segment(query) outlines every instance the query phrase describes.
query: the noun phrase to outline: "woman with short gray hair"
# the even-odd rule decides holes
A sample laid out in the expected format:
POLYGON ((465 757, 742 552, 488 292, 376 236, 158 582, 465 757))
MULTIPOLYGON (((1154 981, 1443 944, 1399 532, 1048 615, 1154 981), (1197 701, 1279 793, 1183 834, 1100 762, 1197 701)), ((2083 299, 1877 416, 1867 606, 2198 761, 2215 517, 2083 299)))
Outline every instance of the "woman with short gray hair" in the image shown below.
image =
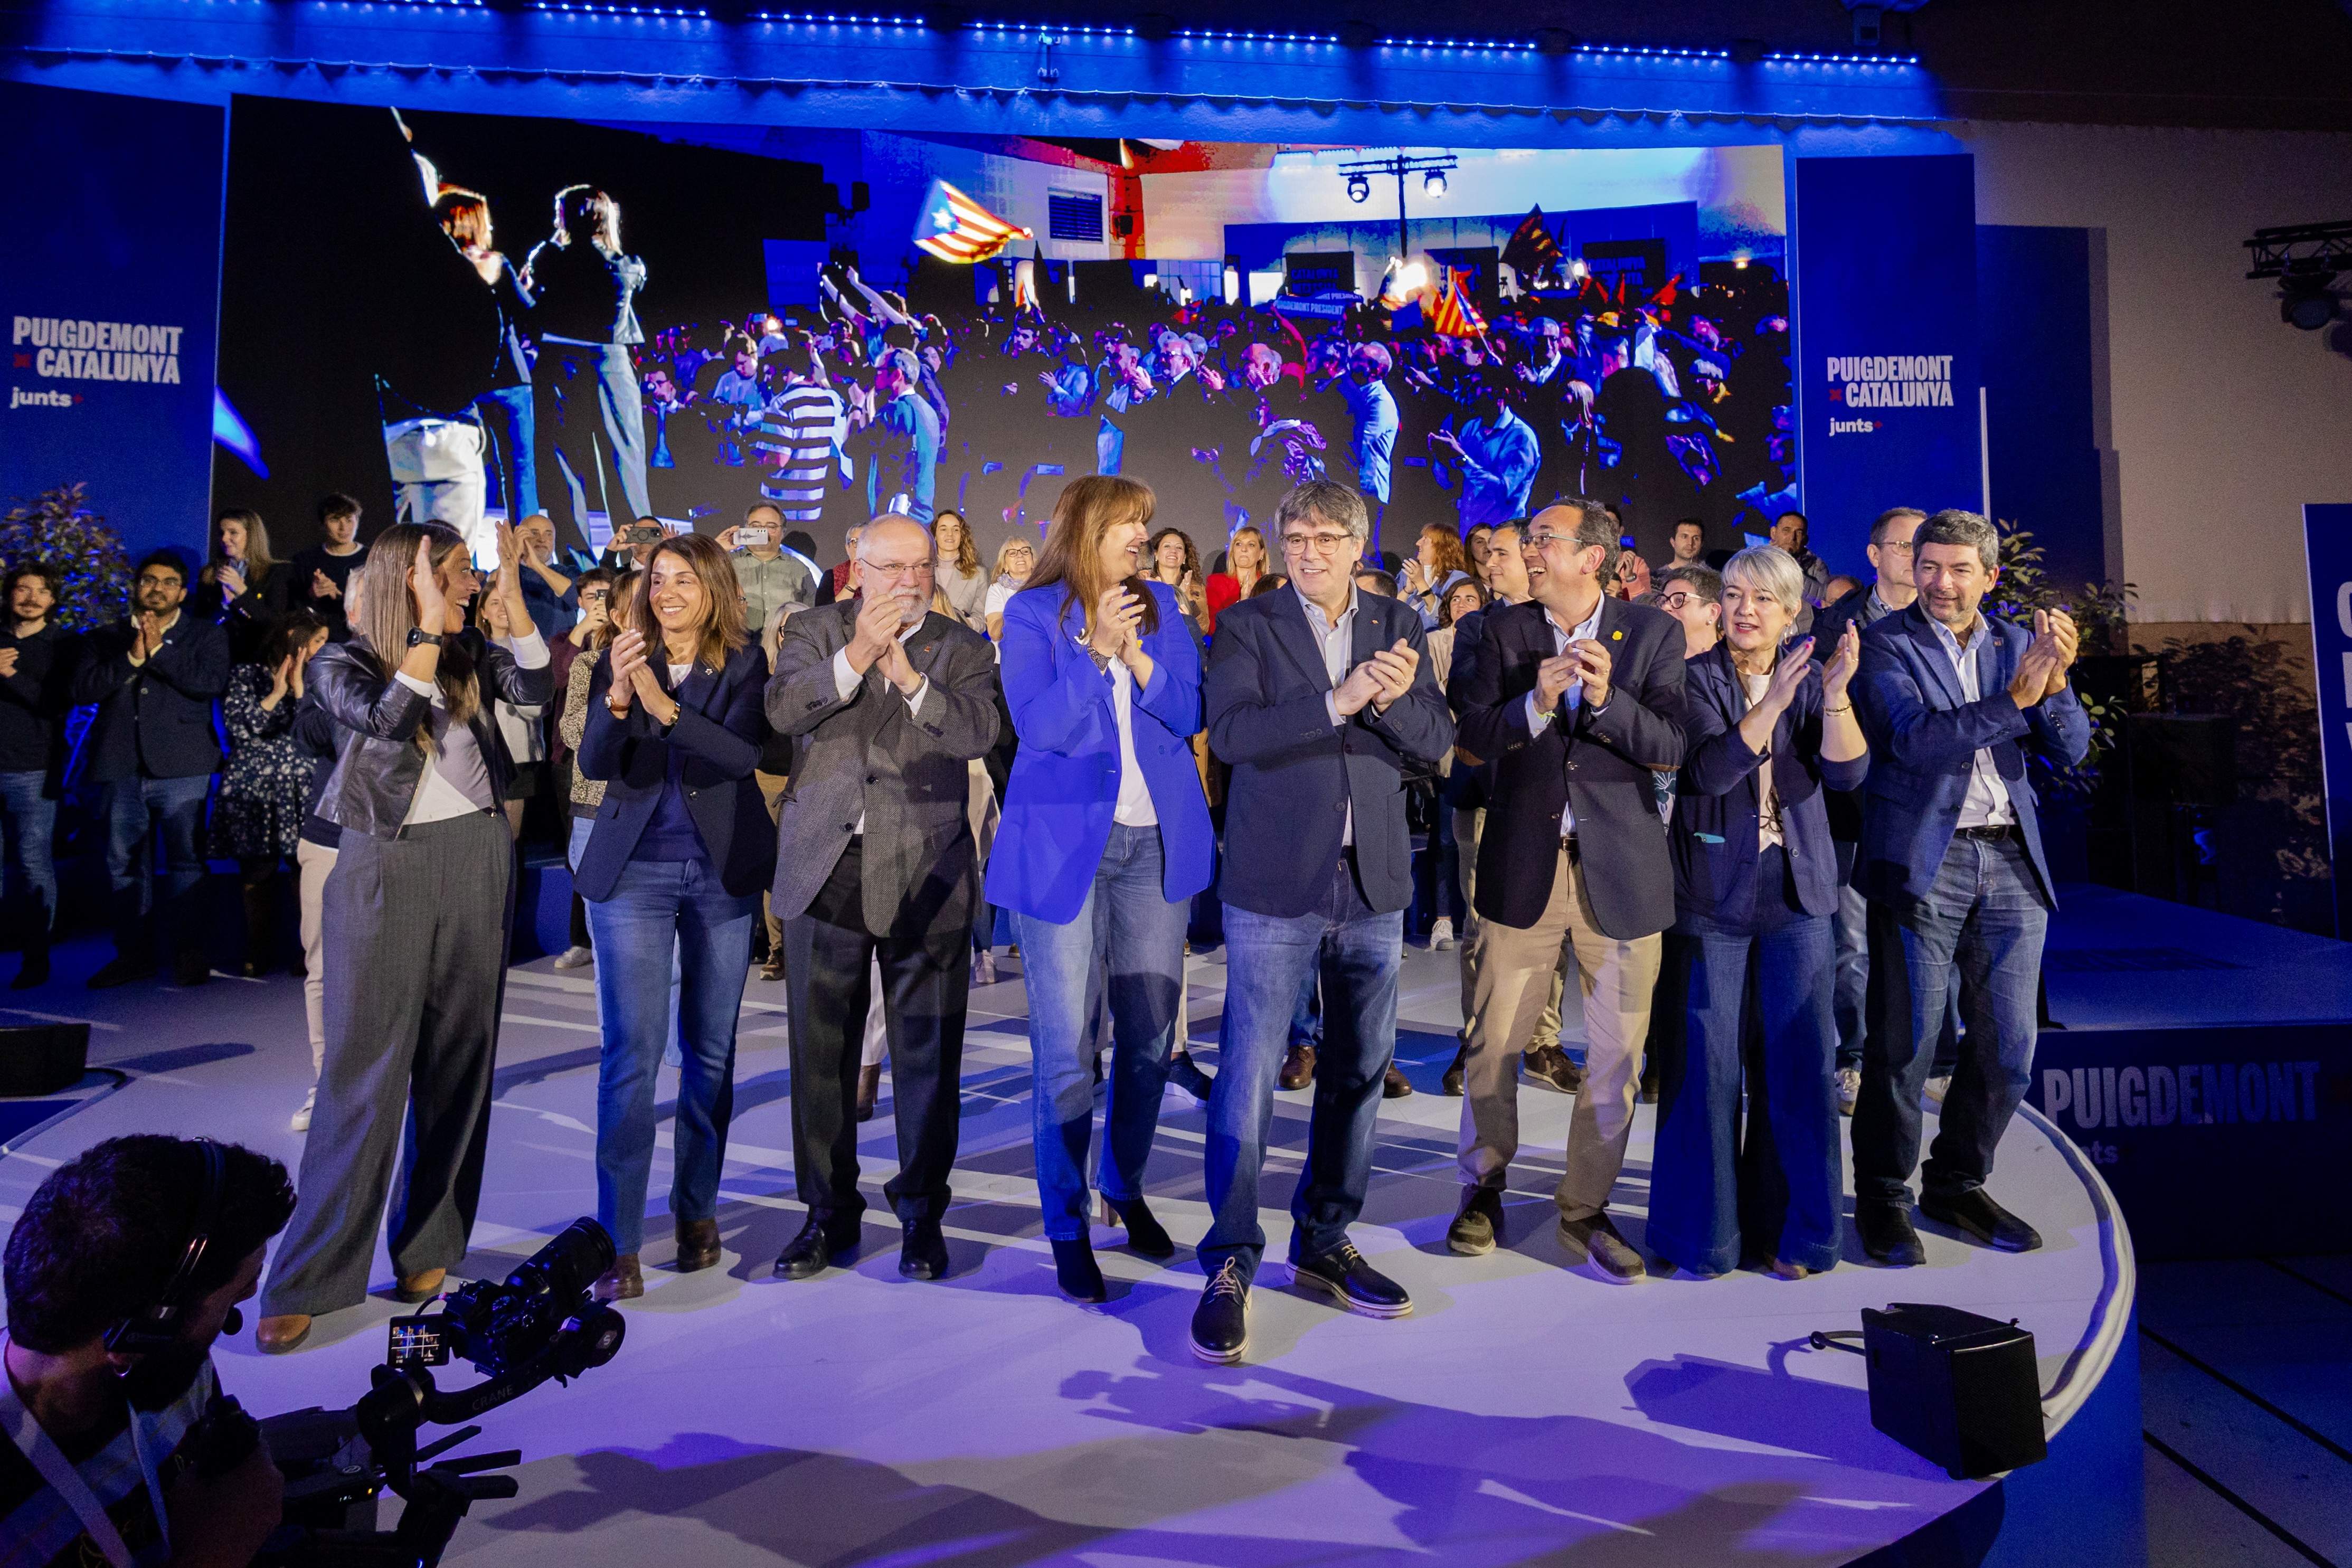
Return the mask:
POLYGON ((1841 1184, 1832 1009, 1835 951, 1830 927, 1838 892, 1823 790, 1856 787, 1868 770, 1867 748, 1846 689, 1859 662, 1859 634, 1850 626, 1825 666, 1811 662, 1811 639, 1788 635, 1806 602, 1803 572, 1789 553, 1768 545, 1738 552, 1723 569, 1722 641, 1686 663, 1685 751, 1669 834, 1676 880, 1677 923, 1668 931, 1660 995, 1685 1000, 1658 1016, 1662 1068, 1648 1239, 1655 1252, 1696 1275, 1711 1276, 1750 1262, 1790 1280, 1833 1267, 1840 1254, 1841 1184))

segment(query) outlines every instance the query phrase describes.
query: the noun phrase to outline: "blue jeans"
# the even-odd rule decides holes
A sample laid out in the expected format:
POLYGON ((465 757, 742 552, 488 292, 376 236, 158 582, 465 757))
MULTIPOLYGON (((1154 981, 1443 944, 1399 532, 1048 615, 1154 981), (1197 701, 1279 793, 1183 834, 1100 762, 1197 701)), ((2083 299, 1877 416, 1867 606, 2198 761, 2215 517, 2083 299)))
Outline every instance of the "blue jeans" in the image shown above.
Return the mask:
POLYGON ((1948 1008, 1948 992, 1957 975, 1965 1033, 1941 1110, 1939 1131, 1921 1174, 1926 1191, 1953 1197, 1982 1185, 1991 1168, 1996 1146, 2028 1086, 2038 1037, 2037 987, 2049 910, 2024 850, 2013 833, 2002 840, 1955 836, 1926 899, 1907 910, 1874 900, 1870 905, 1870 1029, 1852 1133, 1857 1200, 1906 1205, 1922 1135, 1920 1097, 1948 1008))
POLYGON ((58 889, 53 860, 53 841, 58 802, 46 795, 47 774, 38 771, 0 773, 0 816, 5 818, 7 871, 5 901, 9 910, 22 911, 26 951, 45 951, 57 921, 58 889))
POLYGON ((1163 850, 1159 828, 1114 825, 1087 896, 1072 921, 1058 924, 1017 912, 1013 915, 1025 965, 1034 1087, 1034 1162, 1045 1234, 1054 1240, 1075 1240, 1087 1234, 1087 1164, 1094 1110, 1092 1071, 1094 1000, 1107 984, 1114 1047, 1105 1111, 1105 1153, 1097 1182, 1102 1194, 1117 1203, 1140 1199, 1174 1040, 1183 979, 1183 942, 1191 901, 1169 902, 1163 896, 1163 850))
POLYGON ((539 511, 532 388, 528 384, 496 388, 478 399, 475 405, 486 427, 496 432, 502 445, 493 451, 490 466, 499 478, 499 497, 511 523, 539 511))
POLYGON ((186 900, 205 876, 205 863, 198 845, 211 774, 177 778, 134 777, 112 781, 104 785, 104 808, 108 827, 107 862, 110 886, 112 923, 118 956, 134 959, 152 953, 174 957, 187 936, 186 900), (160 826, 162 838, 161 897, 154 891, 155 835, 160 826), (152 911, 155 928, 152 942, 146 929, 146 917, 152 911))
POLYGON ((1320 971, 1326 1030, 1315 1073, 1305 1170, 1293 1198, 1292 1261, 1322 1254, 1343 1243, 1366 1198, 1384 1075, 1393 1053, 1402 933, 1402 911, 1375 912, 1363 899, 1351 864, 1339 859, 1317 910, 1302 917, 1273 917, 1229 905, 1225 913, 1228 961, 1224 1047, 1210 1106, 1205 1190, 1213 1222, 1197 1254, 1211 1276, 1231 1258, 1253 1279, 1265 1247, 1259 1217, 1259 1184, 1278 1075, 1303 984, 1320 971))
POLYGON ((669 1030, 668 977, 675 952, 681 981, 677 1029, 684 1053, 675 1118, 674 1176, 668 1207, 677 1223, 713 1218, 731 1110, 737 1026, 747 973, 757 898, 727 893, 708 858, 690 861, 629 861, 609 899, 589 901, 604 1046, 599 1076, 597 1150, 598 1216, 622 1254, 641 1251, 649 1173, 655 1140, 656 1079, 669 1030))
POLYGON ((1695 1274, 1720 1274, 1748 1261, 1783 1260, 1820 1271, 1835 1266, 1840 1253, 1842 1175, 1833 1070, 1837 1043, 1832 1007, 1836 951, 1829 918, 1806 914, 1786 899, 1786 853, 1766 849, 1759 866, 1758 906, 1744 919, 1687 916, 1668 933, 1660 1010, 1661 1095, 1654 1152, 1648 1242, 1663 1257, 1695 1274))

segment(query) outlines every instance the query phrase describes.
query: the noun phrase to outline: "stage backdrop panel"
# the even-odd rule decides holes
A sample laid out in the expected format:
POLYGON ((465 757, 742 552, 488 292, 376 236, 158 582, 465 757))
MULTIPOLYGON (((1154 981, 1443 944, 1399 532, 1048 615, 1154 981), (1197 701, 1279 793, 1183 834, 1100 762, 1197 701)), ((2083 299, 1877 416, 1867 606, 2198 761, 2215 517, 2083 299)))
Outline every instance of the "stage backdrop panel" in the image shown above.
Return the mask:
POLYGON ((133 555, 162 543, 200 548, 207 525, 225 116, 215 107, 0 82, 0 143, 19 173, 40 171, 37 197, 22 205, 17 221, 0 226, 0 319, 9 326, 8 395, 0 430, 0 499, 10 503, 68 482, 87 482, 90 505, 121 531, 133 555))
POLYGON ((2336 933, 2341 939, 2352 931, 2352 504, 2306 505, 2304 510, 2326 809, 2336 903, 2336 933))
POLYGON ((1977 342, 1977 247, 1972 158, 1961 156, 1799 158, 1792 236, 1797 256, 1799 438, 1803 508, 1809 516, 1811 547, 1826 560, 1859 569, 1872 518, 1892 505, 1979 510, 1983 503, 1977 342))

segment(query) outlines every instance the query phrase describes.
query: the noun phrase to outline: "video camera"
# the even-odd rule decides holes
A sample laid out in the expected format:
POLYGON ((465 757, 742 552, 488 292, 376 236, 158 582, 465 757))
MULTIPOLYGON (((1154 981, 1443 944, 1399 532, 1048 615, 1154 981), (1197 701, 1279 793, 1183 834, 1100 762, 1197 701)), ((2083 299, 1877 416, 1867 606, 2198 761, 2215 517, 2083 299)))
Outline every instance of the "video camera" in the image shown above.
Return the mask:
POLYGON ((519 1484, 509 1476, 483 1474, 520 1464, 519 1449, 438 1458, 481 1431, 469 1425, 420 1448, 416 1436, 423 1425, 457 1425, 520 1396, 551 1378, 562 1382, 609 1362, 623 1344, 626 1323, 611 1306, 591 1300, 589 1287, 614 1265, 614 1243, 595 1220, 579 1218, 502 1281, 475 1280, 445 1298, 442 1310, 392 1321, 385 1364, 373 1368, 372 1390, 349 1410, 308 1409, 255 1423, 224 1395, 205 1419, 214 1454, 198 1453, 199 1469, 224 1470, 249 1453, 254 1432, 266 1436, 285 1479, 285 1524, 255 1560, 257 1568, 426 1568, 437 1563, 473 1501, 515 1497, 519 1484), (440 1391, 430 1370, 456 1358, 468 1361, 487 1380, 463 1391, 440 1391), (387 1489, 405 1500, 397 1528, 375 1529, 377 1500, 387 1489), (242 1437, 242 1452, 226 1452, 242 1437))

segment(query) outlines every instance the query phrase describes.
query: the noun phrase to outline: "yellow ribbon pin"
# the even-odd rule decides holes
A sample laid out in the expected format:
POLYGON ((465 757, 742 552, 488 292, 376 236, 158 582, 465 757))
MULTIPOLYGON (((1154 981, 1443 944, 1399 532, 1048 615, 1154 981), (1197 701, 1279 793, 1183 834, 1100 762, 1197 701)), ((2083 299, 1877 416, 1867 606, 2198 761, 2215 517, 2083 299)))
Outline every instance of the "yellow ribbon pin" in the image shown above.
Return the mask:
POLYGON ((1621 629, 1612 631, 1612 640, 1622 640, 1624 633, 1621 629))

